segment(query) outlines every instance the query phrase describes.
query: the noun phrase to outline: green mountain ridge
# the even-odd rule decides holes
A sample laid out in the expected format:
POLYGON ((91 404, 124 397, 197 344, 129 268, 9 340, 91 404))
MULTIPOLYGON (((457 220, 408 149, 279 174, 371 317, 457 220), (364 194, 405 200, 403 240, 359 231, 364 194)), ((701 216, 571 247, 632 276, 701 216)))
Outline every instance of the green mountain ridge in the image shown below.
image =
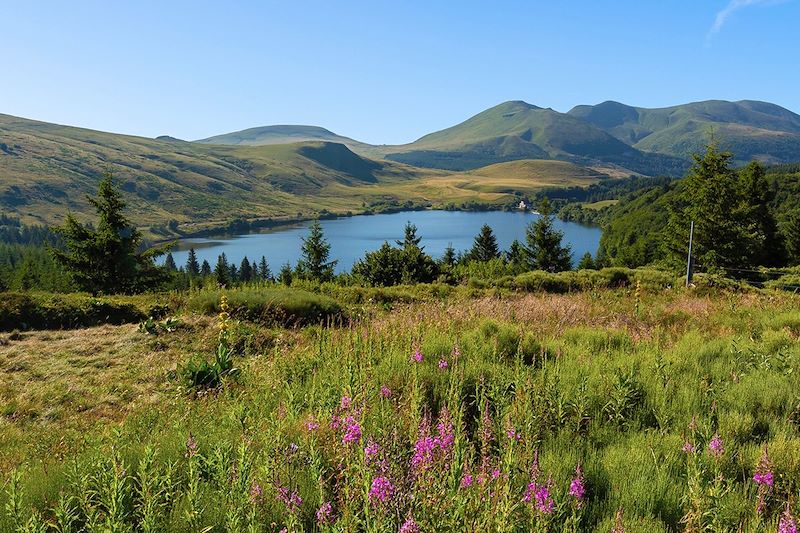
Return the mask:
POLYGON ((629 172, 650 175, 682 175, 688 167, 691 153, 702 149, 712 131, 723 147, 736 152, 739 163, 754 158, 770 163, 800 161, 800 116, 774 104, 755 101, 732 102, 713 100, 655 109, 641 108, 610 101, 595 105, 580 105, 565 113, 516 100, 505 102, 483 111, 461 123, 427 135, 404 145, 372 145, 341 136, 323 128, 304 126, 268 126, 212 137, 202 142, 241 144, 268 144, 284 142, 288 139, 314 140, 320 138, 341 142, 360 155, 400 162, 420 167, 465 171, 500 162, 527 159, 559 159, 582 165, 608 164, 629 172))

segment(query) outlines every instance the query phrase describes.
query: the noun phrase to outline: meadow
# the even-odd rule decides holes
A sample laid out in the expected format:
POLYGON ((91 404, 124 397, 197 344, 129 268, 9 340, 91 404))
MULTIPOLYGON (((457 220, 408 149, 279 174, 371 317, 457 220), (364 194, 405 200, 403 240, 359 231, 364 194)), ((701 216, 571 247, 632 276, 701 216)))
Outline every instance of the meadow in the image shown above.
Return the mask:
MULTIPOLYGON (((785 292, 723 289, 704 285, 690 291, 640 278, 619 288, 566 286, 563 294, 541 292, 551 286, 421 286, 380 289, 307 285, 296 310, 317 309, 319 322, 270 320, 258 297, 268 289, 248 288, 153 295, 128 302, 141 308, 160 304, 165 316, 141 323, 106 324, 75 330, 12 332, 1 337, 0 366, 6 381, 0 394, 0 474, 3 480, 1 531, 345 531, 779 531, 790 531, 800 486, 800 324, 799 297, 785 292), (189 361, 212 360, 221 349, 232 354, 234 368, 214 389, 191 386, 182 371, 189 361)), ((291 302, 294 289, 280 289, 282 301, 291 302)))

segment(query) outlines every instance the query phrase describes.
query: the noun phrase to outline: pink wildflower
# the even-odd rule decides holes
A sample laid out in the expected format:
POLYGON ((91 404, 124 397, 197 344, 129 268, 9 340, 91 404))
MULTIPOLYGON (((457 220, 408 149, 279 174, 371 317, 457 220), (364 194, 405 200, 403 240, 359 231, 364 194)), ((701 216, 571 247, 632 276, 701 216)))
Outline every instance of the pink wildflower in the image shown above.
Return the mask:
POLYGON ((349 444, 354 443, 359 441, 361 437, 361 426, 352 416, 348 416, 345 420, 345 432, 342 438, 342 444, 349 444))
POLYGON ((797 523, 790 511, 789 507, 788 502, 781 516, 779 524, 778 533, 798 533, 797 523))
POLYGON ((460 487, 463 489, 469 488, 473 483, 473 478, 472 474, 466 473, 462 476, 462 478, 460 483, 460 487))
POLYGON ((570 484, 569 495, 575 498, 578 509, 582 506, 586 491, 584 481, 583 471, 579 464, 576 468, 575 475, 570 484))
POLYGON ((251 503, 255 504, 262 498, 263 490, 259 483, 255 480, 253 480, 249 493, 251 503))
POLYGON ((449 365, 447 360, 445 359, 440 359, 438 363, 438 368, 441 370, 445 370, 447 369, 449 365))
POLYGON ((461 352, 459 348, 458 344, 455 344, 452 350, 452 358, 456 363, 461 355, 461 352))
POLYGON ((392 390, 388 387, 386 385, 382 385, 380 389, 380 397, 389 399, 392 395, 392 390))
POLYGON ((682 451, 687 454, 691 454, 695 452, 695 447, 692 443, 687 440, 684 444, 682 448, 682 451))
POLYGON ((318 430, 320 426, 316 419, 312 417, 306 423, 306 427, 307 431, 312 432, 318 430))
POLYGON ((768 456, 768 449, 765 447, 757 468, 755 473, 753 479, 757 484, 772 487, 774 484, 774 475, 771 469, 771 463, 768 456))
POLYGON ((518 442, 522 440, 522 436, 520 432, 519 432, 512 426, 510 426, 507 430, 506 432, 507 436, 510 440, 516 441, 518 442))
POLYGON ((413 518, 409 517, 402 525, 398 533, 419 533, 419 527, 416 523, 413 518))
POLYGON ((374 504, 385 504, 392 496, 394 492, 394 488, 390 480, 383 476, 379 476, 374 478, 368 494, 369 501, 374 504))
POLYGON ((302 498, 300 496, 296 491, 288 489, 289 488, 279 486, 277 489, 277 499, 284 503, 288 511, 293 512, 298 511, 303 502, 302 498))
POLYGON ((419 348, 417 347, 411 357, 411 361, 415 363, 422 363, 423 359, 423 355, 419 348))
POLYGON ((346 410, 350 408, 352 404, 352 399, 350 396, 344 395, 341 398, 340 403, 340 407, 342 410, 346 410))
POLYGON ((371 464, 372 462, 377 456, 380 450, 380 446, 378 444, 374 439, 370 438, 368 441, 367 445, 364 449, 365 459, 366 464, 371 464))
POLYGON ((709 450, 712 456, 717 457, 721 457, 724 453, 724 444, 721 438, 718 433, 715 433, 708 445, 709 450))
POLYGON ((317 523, 321 525, 333 523, 333 510, 331 502, 325 501, 316 512, 316 517, 317 523))

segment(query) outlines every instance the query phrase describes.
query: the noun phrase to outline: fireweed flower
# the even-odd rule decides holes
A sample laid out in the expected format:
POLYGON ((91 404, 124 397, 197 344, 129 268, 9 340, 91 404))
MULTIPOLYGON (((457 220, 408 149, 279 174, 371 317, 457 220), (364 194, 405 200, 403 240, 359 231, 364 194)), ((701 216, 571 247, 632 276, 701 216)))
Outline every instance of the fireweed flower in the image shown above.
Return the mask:
POLYGON ((522 435, 512 426, 508 426, 510 427, 506 430, 506 434, 509 439, 518 442, 522 440, 522 435))
POLYGON ((350 396, 344 395, 341 398, 340 403, 340 407, 342 410, 346 410, 350 408, 352 404, 352 399, 350 396))
POLYGON ((312 417, 306 423, 306 427, 307 431, 312 432, 318 430, 320 426, 316 419, 312 417))
POLYGON ((345 428, 345 432, 342 438, 342 443, 348 445, 359 441, 361 437, 361 428, 360 424, 356 421, 354 417, 348 416, 345 420, 344 424, 345 428))
POLYGON ((555 503, 550 492, 550 481, 546 484, 539 484, 533 480, 528 486, 524 496, 523 497, 523 502, 533 504, 536 510, 543 514, 553 514, 555 507, 555 503))
POLYGON ((198 449, 198 445, 192 434, 190 433, 187 440, 186 445, 187 450, 186 457, 193 457, 197 455, 198 449))
POLYGON ((458 345, 457 344, 455 344, 452 350, 452 357, 454 361, 456 363, 461 355, 461 353, 458 345))
POLYGON ((441 370, 445 370, 447 369, 449 365, 447 360, 445 359, 440 359, 438 363, 438 368, 441 370))
POLYGON ((382 385, 380 389, 380 396, 387 399, 391 397, 392 396, 392 392, 390 388, 385 385, 382 385))
POLYGON ((250 498, 250 502, 253 504, 257 503, 261 498, 263 494, 263 490, 259 483, 255 480, 253 480, 249 493, 250 498))
POLYGON ((460 482, 460 487, 463 489, 469 488, 473 483, 474 480, 472 474, 468 473, 465 473, 462 477, 461 481, 460 482))
POLYGON ((297 492, 286 487, 279 486, 277 489, 277 499, 284 504, 289 512, 294 512, 298 511, 303 502, 303 500, 297 492))
POLYGON ((724 444, 721 438, 718 433, 715 433, 708 445, 709 451, 711 455, 715 457, 721 457, 724 453, 724 444))
POLYGON ((368 441, 367 445, 364 449, 365 463, 369 465, 374 461, 378 454, 380 450, 380 446, 374 439, 370 438, 368 441))
POLYGON ((398 533, 419 533, 419 527, 416 523, 413 518, 409 517, 402 525, 398 533))
POLYGON ((383 476, 379 476, 373 479, 368 495, 369 501, 374 505, 384 504, 390 500, 394 492, 394 487, 389 479, 383 476))
POLYGON ((579 464, 576 468, 575 475, 570 484, 569 495, 575 498, 577 507, 582 507, 586 492, 585 485, 585 481, 582 469, 579 464))
POLYGON ((684 444, 682 448, 682 451, 687 454, 691 454, 695 452, 695 447, 692 443, 687 440, 684 444))
POLYGON ((774 483, 774 475, 771 468, 771 463, 768 456, 768 449, 765 447, 757 468, 755 473, 752 479, 759 485, 773 487, 774 483))
POLYGON ((423 355, 419 348, 416 348, 414 352, 411 357, 411 362, 416 363, 422 363, 423 359, 423 355))
POLYGON ((333 522, 333 510, 331 502, 325 501, 316 512, 316 519, 317 523, 321 525, 330 524, 333 522))
POLYGON ((778 533, 798 533, 797 523, 790 511, 788 501, 786 506, 781 516, 779 523, 778 533))

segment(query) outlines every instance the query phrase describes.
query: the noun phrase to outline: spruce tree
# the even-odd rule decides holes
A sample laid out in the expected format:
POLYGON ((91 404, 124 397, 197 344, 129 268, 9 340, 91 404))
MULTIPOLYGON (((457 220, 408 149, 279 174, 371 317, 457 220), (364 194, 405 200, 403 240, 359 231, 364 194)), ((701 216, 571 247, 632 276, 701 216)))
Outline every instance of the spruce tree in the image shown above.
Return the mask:
POLYGON ((487 262, 500 256, 497 240, 490 225, 484 224, 479 233, 475 238, 473 246, 469 253, 469 258, 475 261, 487 262))
POLYGON ((177 266, 175 262, 174 258, 171 252, 168 252, 166 256, 164 264, 164 268, 170 272, 177 272, 177 266))
POLYGON ((271 281, 272 276, 266 257, 262 255, 258 268, 258 274, 259 278, 263 281, 271 281))
POLYGON ((756 161, 753 161, 739 171, 739 183, 738 187, 741 197, 741 217, 744 225, 745 237, 745 247, 743 254, 745 261, 753 266, 778 266, 784 263, 786 258, 784 243, 779 235, 777 222, 771 207, 775 194, 766 179, 766 173, 763 165, 756 161))
POLYGON ((200 268, 194 248, 190 248, 187 259, 186 268, 186 272, 190 277, 194 277, 200 274, 200 268))
POLYGON ((581 258, 577 266, 577 270, 597 270, 596 264, 591 253, 586 252, 581 258))
POLYGON ((228 264, 227 258, 224 252, 218 256, 218 260, 214 270, 214 274, 216 283, 220 286, 226 286, 230 284, 230 268, 228 264))
POLYGON ((210 265, 207 260, 203 260, 202 264, 200 268, 200 275, 205 278, 211 276, 212 272, 210 265))
POLYGON ((508 251, 505 253, 507 265, 511 266, 513 272, 520 273, 527 270, 527 259, 525 249, 521 242, 519 240, 515 239, 511 244, 508 251))
POLYGON ((408 221, 404 228, 404 239, 401 241, 399 240, 395 242, 405 250, 408 250, 412 248, 417 248, 424 251, 424 247, 420 247, 421 239, 422 238, 417 236, 417 226, 408 221))
POLYGON ((239 276, 241 281, 246 283, 252 281, 253 277, 253 269, 250 262, 246 256, 242 260, 240 266, 239 272, 239 276))
POLYGON ((782 227, 785 239, 789 262, 790 265, 800 265, 800 208, 795 208, 788 216, 782 227))
POLYGON ((457 257, 455 249, 452 244, 453 243, 448 243, 448 245, 446 248, 440 261, 443 266, 451 268, 456 265, 457 261, 457 257))
POLYGON ((742 208, 742 196, 739 190, 740 183, 737 174, 731 167, 732 153, 719 151, 715 142, 708 144, 705 155, 693 154, 694 163, 689 174, 681 185, 681 191, 669 207, 670 214, 667 229, 664 234, 664 244, 673 263, 680 265, 685 264, 688 247, 690 223, 694 221, 693 254, 696 264, 705 269, 749 266, 751 262, 752 240, 748 238, 746 212, 742 208))
POLYGON ((353 274, 362 279, 368 284, 372 286, 391 286, 400 284, 403 280, 405 265, 405 251, 391 246, 388 242, 384 242, 382 246, 377 250, 366 253, 364 258, 358 261, 353 268, 353 274))
POLYGON ((301 250, 301 257, 298 263, 298 274, 302 277, 322 282, 329 281, 333 279, 335 265, 337 261, 329 261, 330 249, 330 245, 325 238, 323 232, 320 222, 316 219, 310 227, 308 236, 304 238, 301 250))
POLYGON ((571 250, 569 246, 562 246, 563 233, 554 228, 554 218, 551 211, 549 200, 545 197, 538 208, 540 216, 538 220, 530 224, 526 230, 526 242, 525 251, 527 266, 532 270, 542 270, 550 272, 559 272, 571 269, 571 250))
POLYGON ((63 238, 66 250, 49 249, 54 258, 71 276, 78 287, 94 294, 135 293, 155 288, 166 279, 165 271, 155 265, 154 258, 165 253, 170 245, 160 246, 141 252, 142 235, 123 214, 126 205, 114 183, 111 173, 107 173, 99 183, 97 197, 87 196, 88 201, 95 209, 98 219, 94 227, 79 223, 70 212, 64 224, 55 231, 63 238))
POLYGON ((294 274, 291 266, 287 261, 281 268, 278 275, 278 281, 282 284, 286 286, 291 286, 293 279, 294 274))

